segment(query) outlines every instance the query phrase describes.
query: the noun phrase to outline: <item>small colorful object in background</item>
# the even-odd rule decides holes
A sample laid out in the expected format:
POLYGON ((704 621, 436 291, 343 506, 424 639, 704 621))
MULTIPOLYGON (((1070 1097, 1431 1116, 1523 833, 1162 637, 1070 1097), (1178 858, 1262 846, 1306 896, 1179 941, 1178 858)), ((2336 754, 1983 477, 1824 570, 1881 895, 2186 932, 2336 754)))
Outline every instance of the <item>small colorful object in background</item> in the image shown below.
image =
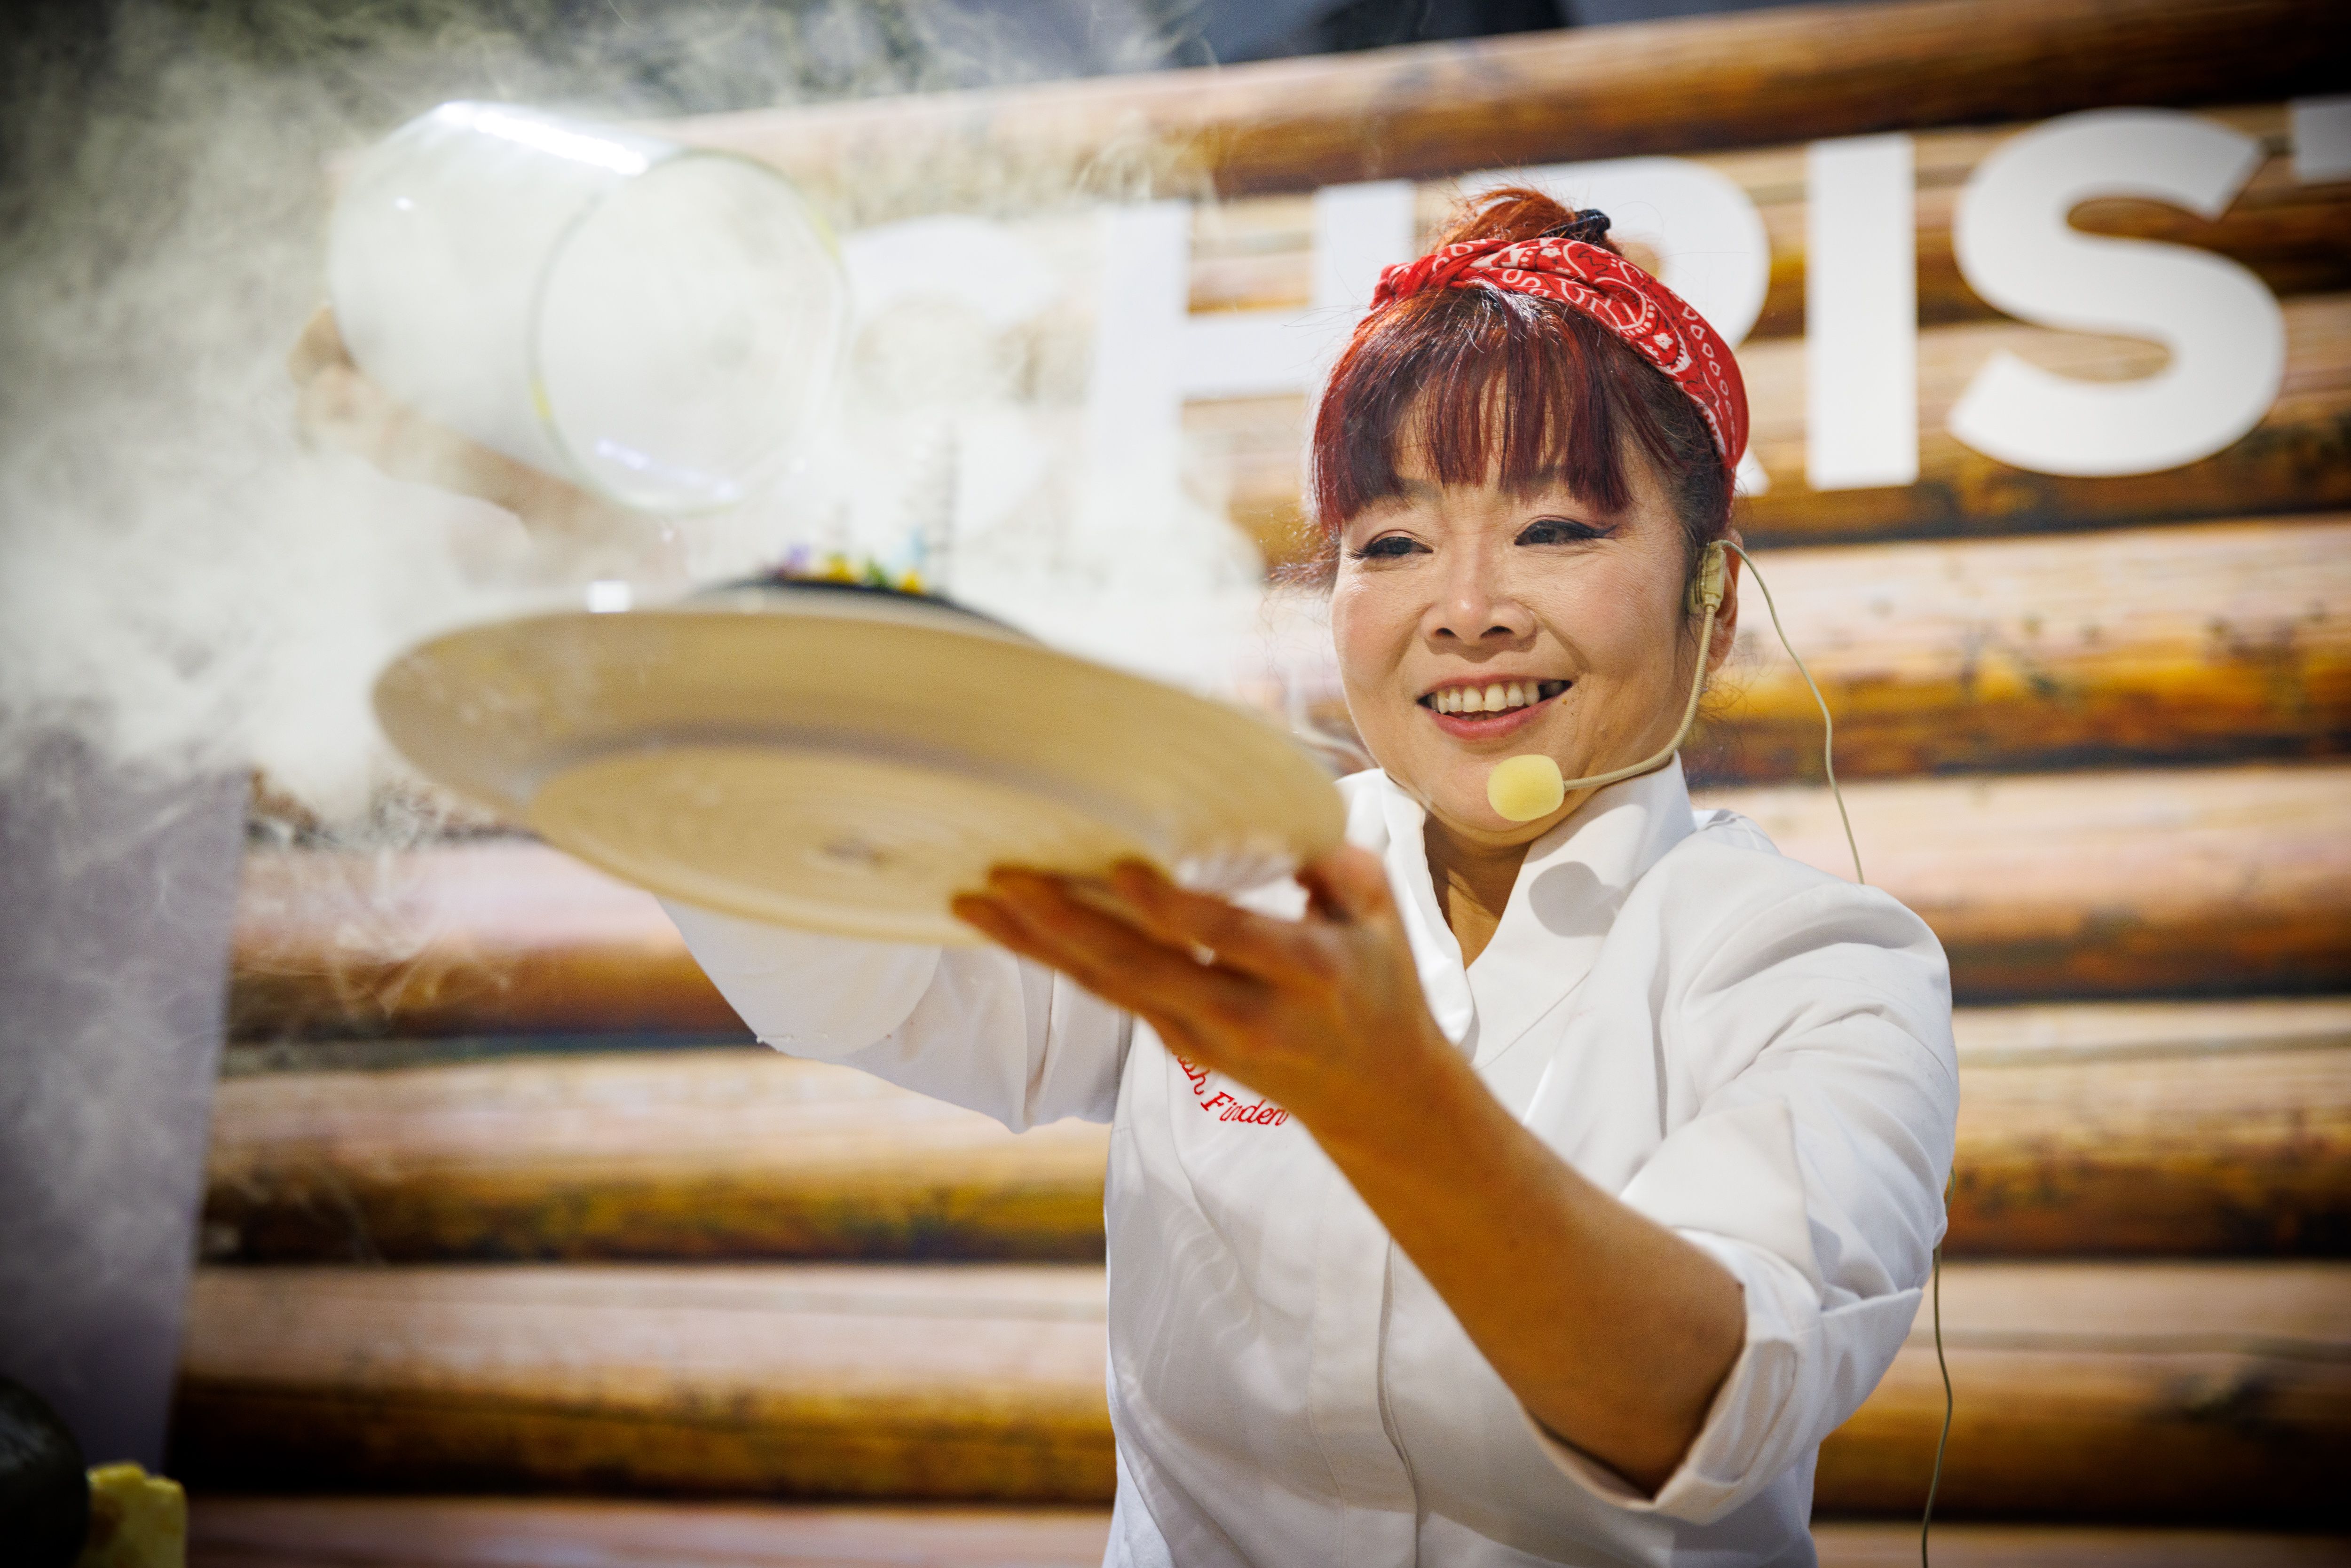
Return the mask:
POLYGON ((183 1568, 186 1557, 188 1510, 184 1491, 176 1481, 147 1474, 138 1463, 120 1463, 96 1467, 89 1471, 89 1519, 87 1539, 73 1568, 183 1568))
POLYGON ((793 549, 783 561, 755 580, 785 583, 811 582, 855 586, 935 599, 919 570, 894 571, 872 557, 852 557, 834 550, 818 558, 804 549, 793 549))
POLYGON ((137 1463, 116 1463, 88 1469, 75 1434, 46 1402, 23 1385, 0 1375, 0 1561, 12 1568, 183 1568, 186 1556, 187 1503, 180 1484, 149 1475, 137 1463))

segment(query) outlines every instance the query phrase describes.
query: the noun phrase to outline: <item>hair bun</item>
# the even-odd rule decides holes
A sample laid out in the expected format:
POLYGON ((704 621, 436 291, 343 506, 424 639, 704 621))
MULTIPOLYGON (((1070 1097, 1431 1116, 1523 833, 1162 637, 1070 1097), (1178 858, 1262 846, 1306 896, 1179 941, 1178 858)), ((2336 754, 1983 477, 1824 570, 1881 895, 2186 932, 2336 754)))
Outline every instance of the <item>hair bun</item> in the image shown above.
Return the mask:
POLYGON ((1606 240, 1611 225, 1611 220, 1605 213, 1597 209, 1585 209, 1565 222, 1553 226, 1542 237, 1555 237, 1598 245, 1606 240))
POLYGON ((1623 251, 1607 236, 1612 220, 1598 209, 1573 210, 1544 192, 1527 186, 1505 186, 1489 189, 1464 200, 1428 248, 1437 251, 1455 243, 1514 242, 1562 236, 1587 243, 1621 256, 1623 251))

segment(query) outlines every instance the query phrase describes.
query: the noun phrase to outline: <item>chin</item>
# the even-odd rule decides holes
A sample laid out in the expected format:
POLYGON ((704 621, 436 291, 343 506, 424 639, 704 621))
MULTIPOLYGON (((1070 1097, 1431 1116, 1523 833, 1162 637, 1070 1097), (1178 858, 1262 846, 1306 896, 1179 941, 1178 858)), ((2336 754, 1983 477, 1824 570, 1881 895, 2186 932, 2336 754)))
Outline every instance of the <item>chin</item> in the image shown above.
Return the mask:
POLYGON ((1426 802, 1431 811, 1453 826, 1487 834, 1506 833, 1522 825, 1508 821, 1493 810, 1487 797, 1486 779, 1491 763, 1481 760, 1464 767, 1458 763, 1410 781, 1408 788, 1426 802))

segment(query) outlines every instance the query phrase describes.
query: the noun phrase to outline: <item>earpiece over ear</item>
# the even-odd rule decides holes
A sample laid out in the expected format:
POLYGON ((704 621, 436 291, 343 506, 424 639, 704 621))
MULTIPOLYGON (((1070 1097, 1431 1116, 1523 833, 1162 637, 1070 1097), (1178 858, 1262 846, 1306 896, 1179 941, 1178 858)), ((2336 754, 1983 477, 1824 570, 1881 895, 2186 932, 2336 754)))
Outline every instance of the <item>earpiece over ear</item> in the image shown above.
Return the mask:
POLYGON ((1727 556, 1724 542, 1718 540, 1708 544, 1704 550, 1699 568, 1690 582, 1686 605, 1690 614, 1719 612, 1725 597, 1727 589, 1727 556))

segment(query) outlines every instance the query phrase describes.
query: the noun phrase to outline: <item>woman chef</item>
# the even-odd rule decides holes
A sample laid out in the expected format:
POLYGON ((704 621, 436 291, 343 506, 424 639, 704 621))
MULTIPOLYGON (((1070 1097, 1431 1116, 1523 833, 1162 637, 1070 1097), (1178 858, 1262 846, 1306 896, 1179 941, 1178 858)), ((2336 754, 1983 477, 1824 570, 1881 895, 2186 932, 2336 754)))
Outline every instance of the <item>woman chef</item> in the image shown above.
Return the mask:
MULTIPOLYGON (((1120 1467, 1109 1563, 1125 1564, 1805 1563, 1816 1446, 1869 1394, 1909 1330, 1940 1228, 1958 1094, 1945 959, 1926 925, 1889 897, 1784 859, 1750 821, 1691 807, 1677 760, 1514 823, 1489 802, 1488 776, 1503 758, 1544 753, 1573 779, 1647 758, 1674 740, 1700 660, 1691 589, 1706 544, 1724 537, 1748 412, 1730 350, 1689 307, 1607 245, 1604 226, 1523 189, 1485 197, 1427 257, 1389 271, 1319 406, 1313 498, 1337 554, 1331 614, 1348 706, 1379 768, 1343 780, 1350 842, 1249 908, 1182 892, 1141 865, 1114 874, 1118 917, 1048 877, 1006 869, 956 906, 995 946, 946 951, 866 946, 673 909, 709 975, 762 1038, 790 1053, 851 1064, 1024 1128, 1071 1115, 1109 1122, 1109 1396, 1120 1467)), ((1727 651, 1735 592, 1708 661, 1727 651)))

